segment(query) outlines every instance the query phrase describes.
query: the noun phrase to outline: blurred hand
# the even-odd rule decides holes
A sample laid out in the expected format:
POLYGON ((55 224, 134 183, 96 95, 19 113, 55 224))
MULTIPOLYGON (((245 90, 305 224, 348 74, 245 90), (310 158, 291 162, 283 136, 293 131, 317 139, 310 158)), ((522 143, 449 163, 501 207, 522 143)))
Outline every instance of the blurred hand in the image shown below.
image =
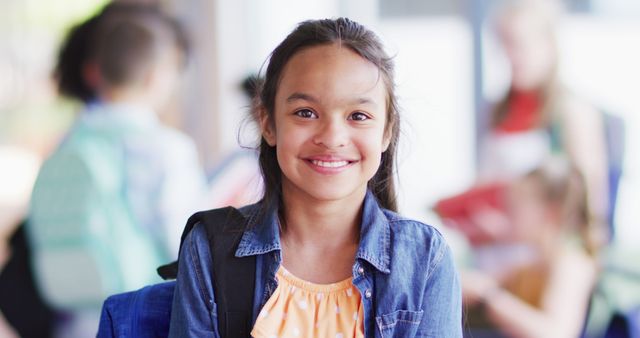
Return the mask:
POLYGON ((460 274, 463 298, 463 302, 469 305, 474 305, 486 300, 488 295, 500 287, 495 278, 487 274, 477 270, 462 270, 460 274))

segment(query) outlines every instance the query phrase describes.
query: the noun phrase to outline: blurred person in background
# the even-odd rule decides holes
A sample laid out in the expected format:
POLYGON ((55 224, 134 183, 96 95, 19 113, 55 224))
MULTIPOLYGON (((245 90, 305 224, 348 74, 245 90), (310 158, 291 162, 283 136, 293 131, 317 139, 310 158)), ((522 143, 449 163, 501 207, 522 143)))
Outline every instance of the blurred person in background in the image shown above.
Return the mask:
POLYGON ((30 337, 47 338, 51 337, 54 316, 53 312, 45 303, 35 287, 32 274, 30 270, 29 252, 23 228, 21 224, 24 220, 29 202, 31 191, 41 163, 39 158, 30 151, 18 146, 0 145, 0 188, 0 245, 0 337, 5 338, 21 337, 26 338, 30 337))
POLYGON ((535 170, 509 184, 505 195, 506 215, 512 230, 508 241, 519 243, 521 249, 519 253, 508 258, 502 266, 488 268, 478 265, 461 273, 463 297, 468 309, 466 324, 469 337, 557 337, 568 338, 580 336, 587 314, 589 301, 597 278, 596 247, 591 241, 588 231, 588 212, 586 188, 581 173, 563 157, 551 157, 535 170))
MULTIPOLYGON (((565 154, 574 162, 585 177, 590 211, 590 236, 600 245, 605 245, 610 235, 608 230, 609 194, 605 130, 602 113, 575 95, 559 82, 558 66, 559 60, 556 27, 561 11, 560 1, 551 0, 518 0, 507 2, 498 12, 495 24, 497 35, 505 50, 511 68, 511 85, 503 99, 496 104, 490 116, 490 126, 483 138, 480 156, 480 182, 506 181, 524 174, 536 167, 550 154, 565 154)), ((494 231, 497 239, 511 230, 494 231)))
POLYGON ((440 202, 436 209, 446 222, 463 231, 472 246, 471 256, 478 269, 462 275, 464 299, 468 306, 481 305, 470 312, 469 322, 474 337, 500 337, 578 337, 587 313, 588 304, 596 279, 596 255, 609 239, 607 219, 609 195, 606 139, 603 114, 575 95, 559 81, 558 66, 559 60, 556 28, 561 10, 559 1, 545 0, 516 0, 507 2, 497 12, 495 19, 496 33, 505 50, 511 70, 511 84, 504 98, 494 106, 489 119, 490 125, 483 137, 480 152, 479 183, 467 192, 440 202), (547 163, 549 156, 565 156, 572 166, 547 163), (584 178, 584 190, 578 183, 578 175, 584 178), (588 205, 581 206, 576 200, 584 200, 588 205))
POLYGON ((56 69, 57 82, 61 93, 84 102, 85 107, 68 134, 42 167, 34 188, 27 225, 27 233, 33 249, 33 261, 37 284, 50 304, 71 315, 60 323, 58 336, 71 337, 95 336, 102 301, 110 294, 126 291, 159 281, 154 268, 175 258, 184 221, 192 212, 203 208, 206 182, 195 145, 189 137, 160 123, 156 113, 172 94, 186 59, 186 38, 178 23, 154 6, 131 3, 113 3, 106 6, 99 14, 74 28, 61 48, 56 69))

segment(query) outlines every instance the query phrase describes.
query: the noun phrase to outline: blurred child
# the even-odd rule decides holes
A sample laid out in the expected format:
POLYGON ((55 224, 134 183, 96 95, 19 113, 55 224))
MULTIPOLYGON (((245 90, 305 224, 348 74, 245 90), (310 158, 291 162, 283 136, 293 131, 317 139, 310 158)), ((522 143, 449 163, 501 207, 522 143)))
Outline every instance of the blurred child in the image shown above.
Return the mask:
POLYGON ((513 230, 508 240, 527 249, 526 254, 513 257, 513 252, 502 258, 504 264, 500 270, 493 269, 489 271, 480 267, 462 272, 463 300, 471 308, 467 321, 472 337, 576 337, 580 335, 587 312, 589 300, 597 275, 594 247, 589 238, 587 228, 589 215, 586 198, 586 191, 582 176, 569 162, 559 156, 546 161, 538 168, 521 178, 516 180, 509 186, 506 197, 506 215, 513 230))
POLYGON ((102 12, 72 30, 62 48, 57 67, 57 79, 62 93, 87 103, 66 137, 44 164, 39 174, 33 193, 27 229, 34 251, 34 264, 37 281, 47 300, 59 309, 73 311, 73 319, 68 330, 61 334, 67 337, 95 335, 100 304, 107 295, 137 288, 158 280, 153 268, 174 258, 178 247, 180 233, 185 217, 204 205, 205 179, 194 144, 187 136, 160 123, 155 113, 171 95, 186 57, 184 35, 175 22, 154 6, 115 3, 107 6, 102 12), (76 323, 90 323, 81 328, 76 323))
POLYGON ((520 176, 535 168, 550 154, 563 154, 569 157, 584 175, 590 206, 591 235, 603 245, 609 237, 607 225, 609 189, 608 182, 605 131, 602 114, 559 82, 559 49, 556 28, 561 11, 560 0, 519 0, 507 2, 499 9, 495 24, 497 35, 504 48, 511 69, 511 83, 507 93, 491 112, 489 129, 484 138, 480 159, 481 164, 480 175, 481 181, 506 180, 520 176))

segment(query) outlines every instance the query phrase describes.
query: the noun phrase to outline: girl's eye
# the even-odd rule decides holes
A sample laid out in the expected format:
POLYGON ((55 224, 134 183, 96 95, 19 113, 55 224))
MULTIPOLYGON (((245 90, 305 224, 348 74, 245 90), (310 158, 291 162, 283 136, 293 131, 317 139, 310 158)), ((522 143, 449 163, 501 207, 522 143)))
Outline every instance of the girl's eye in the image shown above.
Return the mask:
POLYGON ((369 116, 361 112, 353 112, 349 117, 350 120, 359 121, 364 121, 369 119, 369 116))
POLYGON ((297 116, 304 118, 317 118, 317 115, 312 110, 308 109, 301 109, 293 113, 297 116))

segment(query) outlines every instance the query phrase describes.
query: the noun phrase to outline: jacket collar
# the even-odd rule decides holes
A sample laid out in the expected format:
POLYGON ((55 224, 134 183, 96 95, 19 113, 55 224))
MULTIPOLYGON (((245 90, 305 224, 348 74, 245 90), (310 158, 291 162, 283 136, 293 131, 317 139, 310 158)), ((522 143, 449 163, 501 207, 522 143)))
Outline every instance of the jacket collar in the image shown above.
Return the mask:
POLYGON ((379 205, 373 193, 367 191, 363 205, 359 248, 355 257, 364 260, 368 262, 381 272, 386 273, 390 273, 389 264, 390 266, 390 252, 391 248, 390 241, 390 225, 388 219, 379 205))
MULTIPOLYGON (((389 274, 390 254, 390 227, 388 219, 380 207, 375 197, 371 192, 367 191, 363 205, 359 247, 355 258, 365 260, 381 272, 389 274)), ((242 213, 247 217, 248 225, 235 253, 235 257, 240 257, 263 254, 273 251, 280 251, 281 247, 279 231, 280 227, 278 216, 277 207, 270 208, 263 217, 259 217, 261 204, 254 204, 241 209, 242 213)))

